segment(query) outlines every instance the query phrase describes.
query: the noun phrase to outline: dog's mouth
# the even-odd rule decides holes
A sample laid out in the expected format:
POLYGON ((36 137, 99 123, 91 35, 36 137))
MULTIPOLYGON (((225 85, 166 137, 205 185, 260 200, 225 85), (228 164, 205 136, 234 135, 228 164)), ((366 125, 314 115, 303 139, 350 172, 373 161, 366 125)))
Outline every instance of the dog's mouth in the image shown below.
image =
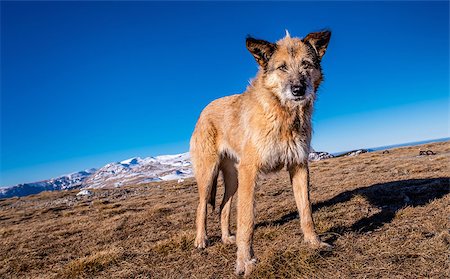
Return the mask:
POLYGON ((300 96, 298 97, 294 97, 293 100, 298 102, 302 101, 306 99, 306 96, 300 96))
POLYGON ((289 99, 292 99, 290 100, 296 103, 301 103, 307 100, 309 96, 307 93, 306 95, 300 96, 293 96, 289 99))

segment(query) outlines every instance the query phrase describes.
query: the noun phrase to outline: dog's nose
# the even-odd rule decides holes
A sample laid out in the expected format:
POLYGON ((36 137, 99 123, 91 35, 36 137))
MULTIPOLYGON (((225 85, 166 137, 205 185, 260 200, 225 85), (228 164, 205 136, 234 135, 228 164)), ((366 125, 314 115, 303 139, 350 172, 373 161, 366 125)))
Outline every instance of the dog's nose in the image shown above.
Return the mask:
POLYGON ((304 86, 300 85, 293 85, 291 88, 292 94, 297 97, 300 97, 305 95, 305 91, 306 91, 304 86))

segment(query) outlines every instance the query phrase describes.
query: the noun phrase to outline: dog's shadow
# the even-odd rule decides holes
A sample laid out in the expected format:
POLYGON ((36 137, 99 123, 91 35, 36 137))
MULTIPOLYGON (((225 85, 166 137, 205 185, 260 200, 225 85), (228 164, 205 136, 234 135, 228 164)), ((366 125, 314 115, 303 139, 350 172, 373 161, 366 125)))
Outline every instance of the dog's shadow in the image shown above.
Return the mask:
MULTIPOLYGON (((439 199, 450 192, 450 177, 440 177, 442 178, 418 179, 410 179, 378 184, 343 192, 328 200, 313 205, 313 210, 315 211, 320 209, 349 201, 355 196, 359 195, 364 197, 374 206, 378 207, 381 211, 369 217, 362 218, 350 226, 346 227, 339 226, 331 228, 328 232, 333 232, 339 234, 350 231, 359 233, 363 233, 375 230, 392 221, 397 211, 406 206, 413 206, 413 207, 425 205, 435 199, 439 199)), ((258 223, 255 227, 275 226, 284 224, 298 218, 298 213, 294 211, 285 215, 277 220, 258 223)), ((334 236, 326 241, 333 243, 338 238, 334 236)))

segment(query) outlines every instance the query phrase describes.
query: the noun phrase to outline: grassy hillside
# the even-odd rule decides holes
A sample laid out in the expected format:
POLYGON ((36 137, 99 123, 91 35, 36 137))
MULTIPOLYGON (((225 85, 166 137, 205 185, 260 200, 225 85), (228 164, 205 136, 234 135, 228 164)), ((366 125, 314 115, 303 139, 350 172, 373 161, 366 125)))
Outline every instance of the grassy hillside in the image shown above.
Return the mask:
MULTIPOLYGON (((313 250, 304 245, 292 191, 285 172, 262 178, 257 191, 257 213, 254 249, 259 262, 253 278, 448 278, 450 249, 449 219, 450 205, 449 185, 450 167, 450 141, 390 150, 387 154, 381 151, 357 156, 330 159, 311 163, 311 192, 317 229, 323 239, 335 247, 330 251, 313 250), (419 155, 419 150, 432 149, 437 155, 419 155)), ((115 189, 94 190, 93 196, 76 197, 77 191, 47 192, 27 197, 0 200, 0 278, 233 278, 236 247, 223 245, 220 241, 218 209, 208 214, 210 246, 201 252, 193 248, 194 222, 197 194, 194 179, 189 179, 184 182, 165 182, 115 189)), ((235 211, 232 212, 233 232, 235 231, 235 211)), ((223 191, 220 183, 219 194, 223 191)))

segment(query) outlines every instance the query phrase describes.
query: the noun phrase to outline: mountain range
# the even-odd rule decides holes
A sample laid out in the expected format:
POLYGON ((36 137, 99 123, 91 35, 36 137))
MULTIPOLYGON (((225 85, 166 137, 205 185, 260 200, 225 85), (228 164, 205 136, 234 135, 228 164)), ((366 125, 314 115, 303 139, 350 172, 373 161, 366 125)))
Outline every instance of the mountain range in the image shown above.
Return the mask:
POLYGON ((17 196, 19 197, 38 193, 44 191, 92 188, 119 187, 124 185, 145 183, 154 181, 173 180, 182 179, 192 176, 192 171, 189 153, 183 153, 181 154, 157 156, 144 158, 138 157, 131 158, 123 161, 110 163, 98 169, 90 169, 65 175, 59 177, 37 182, 19 184, 14 186, 4 188, 0 188, 0 198, 7 198, 17 196))

